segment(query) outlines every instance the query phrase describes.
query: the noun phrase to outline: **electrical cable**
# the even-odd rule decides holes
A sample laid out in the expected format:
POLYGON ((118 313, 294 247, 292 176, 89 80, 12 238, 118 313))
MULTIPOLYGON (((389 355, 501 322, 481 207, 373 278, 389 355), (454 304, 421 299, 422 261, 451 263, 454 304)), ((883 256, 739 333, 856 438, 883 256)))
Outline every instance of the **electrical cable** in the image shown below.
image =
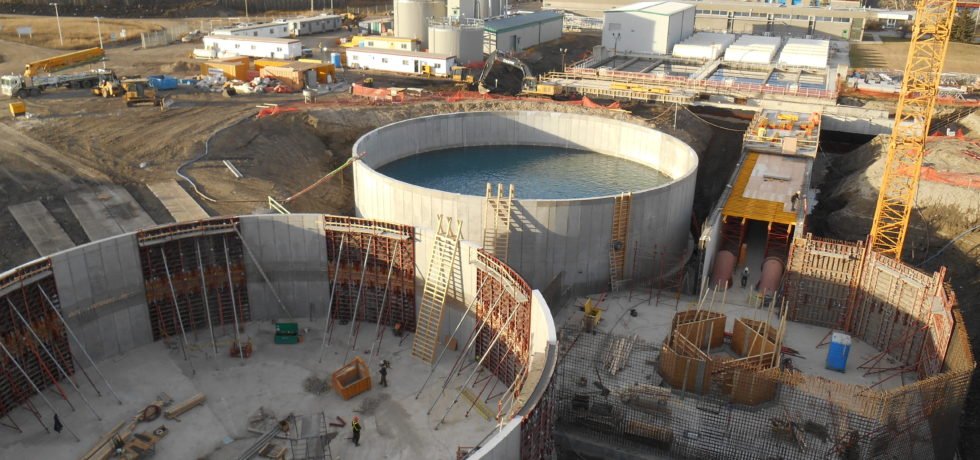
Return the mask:
POLYGON ((683 106, 684 110, 685 110, 689 113, 708 125, 721 129, 736 132, 744 133, 746 129, 734 129, 718 125, 708 121, 695 113, 685 106, 683 106))

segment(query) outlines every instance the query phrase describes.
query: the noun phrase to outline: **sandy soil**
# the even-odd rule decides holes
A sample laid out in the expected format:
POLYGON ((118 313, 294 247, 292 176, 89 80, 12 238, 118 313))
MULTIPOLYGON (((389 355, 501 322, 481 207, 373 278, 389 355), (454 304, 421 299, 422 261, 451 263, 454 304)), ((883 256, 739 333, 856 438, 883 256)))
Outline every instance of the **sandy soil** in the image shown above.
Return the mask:
MULTIPOLYGON (((884 42, 882 43, 852 43, 850 47, 851 66, 856 68, 903 69, 908 54, 909 42, 884 42)), ((980 45, 961 43, 950 43, 943 71, 955 73, 980 73, 980 45)))

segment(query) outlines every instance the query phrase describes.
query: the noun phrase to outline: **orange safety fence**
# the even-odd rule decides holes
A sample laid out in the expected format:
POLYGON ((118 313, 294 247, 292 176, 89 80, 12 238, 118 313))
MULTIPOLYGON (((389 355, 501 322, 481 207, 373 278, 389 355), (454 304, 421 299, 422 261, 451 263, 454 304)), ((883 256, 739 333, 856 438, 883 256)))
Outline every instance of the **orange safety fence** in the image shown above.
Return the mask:
POLYGON ((298 108, 294 107, 284 107, 276 105, 278 106, 265 107, 261 108, 257 114, 256 118, 263 118, 267 116, 271 116, 278 115, 284 112, 295 112, 299 110, 298 108))

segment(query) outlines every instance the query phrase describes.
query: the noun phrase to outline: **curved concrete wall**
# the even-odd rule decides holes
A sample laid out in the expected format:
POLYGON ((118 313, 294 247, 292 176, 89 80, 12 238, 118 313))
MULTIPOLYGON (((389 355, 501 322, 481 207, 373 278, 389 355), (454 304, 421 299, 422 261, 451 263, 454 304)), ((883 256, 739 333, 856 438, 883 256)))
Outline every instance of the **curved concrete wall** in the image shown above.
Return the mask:
MULTIPOLYGON (((60 312, 86 352, 98 361, 114 358, 154 341, 141 266, 140 249, 137 233, 128 233, 69 249, 0 273, 0 300, 9 293, 26 289, 34 295, 39 282, 52 278, 55 282, 44 292, 56 301, 60 312), (37 265, 36 273, 25 277, 20 271, 37 265)), ((327 273, 328 257, 323 216, 318 214, 240 216, 236 230, 247 248, 245 272, 252 322, 275 320, 284 317, 278 303, 299 317, 322 318, 326 315, 329 284, 327 273)), ((557 356, 556 328, 547 304, 538 290, 520 293, 528 300, 518 308, 529 308, 529 322, 523 330, 527 332, 527 362, 522 364, 532 369, 527 375, 517 410, 507 429, 495 433, 473 454, 478 458, 520 458, 521 442, 551 442, 521 435, 521 422, 546 402, 557 356)), ((478 272, 482 270, 501 280, 507 276, 493 266, 476 263, 480 249, 476 245, 464 242, 460 247, 455 278, 460 282, 447 292, 445 314, 440 337, 450 336, 455 326, 475 302, 478 272)), ((414 235, 417 256, 416 293, 421 297, 429 254, 434 243, 434 231, 419 227, 414 235)), ((471 309, 458 333, 464 336, 480 322, 471 309)), ((77 342, 69 341, 71 354, 85 367, 84 353, 77 342)), ((208 231, 203 230, 173 236, 190 242, 208 231)), ((185 228, 185 223, 158 227, 153 230, 185 228)), ((204 230, 209 222, 226 220, 216 218, 198 222, 204 230)))
MULTIPOLYGON (((650 254, 654 247, 680 254, 689 250, 689 231, 698 160, 693 149, 674 137, 636 124, 581 114, 542 112, 472 112, 431 116, 402 121, 371 131, 354 144, 353 153, 365 157, 354 164, 355 208, 359 216, 424 227, 434 227, 439 214, 462 219, 464 239, 482 242, 484 197, 451 193, 420 187, 393 179, 377 172, 376 168, 401 158, 428 151, 455 147, 497 145, 540 145, 583 149, 623 158, 655 168, 673 179, 670 183, 633 193, 630 219, 625 278, 646 278, 652 275, 655 264, 652 257, 640 256, 633 274, 634 247, 639 247, 642 254, 650 254)), ((614 196, 584 199, 556 200, 516 200, 507 263, 521 274, 534 288, 543 289, 560 277, 562 287, 576 293, 601 291, 609 288, 609 256, 614 208, 614 196)))

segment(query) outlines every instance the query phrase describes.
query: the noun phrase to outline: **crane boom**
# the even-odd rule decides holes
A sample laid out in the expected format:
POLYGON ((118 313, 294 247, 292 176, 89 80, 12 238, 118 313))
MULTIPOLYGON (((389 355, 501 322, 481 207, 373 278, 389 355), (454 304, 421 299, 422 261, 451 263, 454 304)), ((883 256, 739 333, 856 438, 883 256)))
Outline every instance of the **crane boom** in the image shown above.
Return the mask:
POLYGON ((888 146, 886 162, 870 236, 872 250, 900 259, 919 183, 919 176, 924 154, 924 146, 938 91, 941 73, 949 43, 955 10, 955 0, 918 0, 909 51, 894 123, 888 146))

